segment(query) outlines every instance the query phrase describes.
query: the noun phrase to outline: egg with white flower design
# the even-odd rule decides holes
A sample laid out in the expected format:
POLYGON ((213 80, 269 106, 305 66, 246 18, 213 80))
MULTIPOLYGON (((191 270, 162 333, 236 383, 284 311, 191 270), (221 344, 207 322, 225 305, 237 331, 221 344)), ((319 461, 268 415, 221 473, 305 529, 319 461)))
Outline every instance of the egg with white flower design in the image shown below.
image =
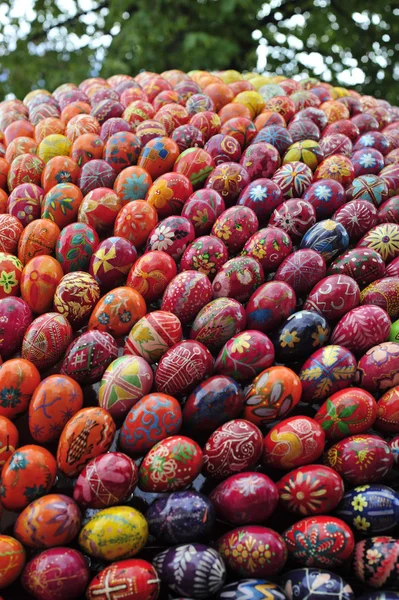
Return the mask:
POLYGON ((354 594, 352 588, 338 575, 330 571, 313 568, 302 568, 292 570, 282 576, 281 580, 281 584, 288 600, 324 600, 327 595, 330 600, 354 600, 354 594))
POLYGON ((194 241, 195 237, 195 232, 193 224, 187 218, 179 216, 171 216, 159 222, 153 230, 149 234, 146 247, 146 252, 153 251, 163 251, 176 260, 180 259, 184 251, 190 243, 194 241))

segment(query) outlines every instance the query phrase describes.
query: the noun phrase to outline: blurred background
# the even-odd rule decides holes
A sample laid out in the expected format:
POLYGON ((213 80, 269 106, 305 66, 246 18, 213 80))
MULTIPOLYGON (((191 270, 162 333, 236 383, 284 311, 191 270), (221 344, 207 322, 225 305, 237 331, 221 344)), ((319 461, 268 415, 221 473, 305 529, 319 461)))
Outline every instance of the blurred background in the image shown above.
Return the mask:
POLYGON ((289 77, 302 74, 356 89, 362 93, 384 98, 393 104, 399 104, 399 0, 382 2, 378 0, 273 0, 266 2, 259 0, 11 0, 0 4, 0 100, 11 94, 21 98, 31 89, 43 87, 51 91, 63 82, 78 83, 87 77, 99 75, 105 77, 118 73, 135 74, 143 69, 158 72, 173 68, 189 71, 195 69, 233 69, 283 75, 289 77))

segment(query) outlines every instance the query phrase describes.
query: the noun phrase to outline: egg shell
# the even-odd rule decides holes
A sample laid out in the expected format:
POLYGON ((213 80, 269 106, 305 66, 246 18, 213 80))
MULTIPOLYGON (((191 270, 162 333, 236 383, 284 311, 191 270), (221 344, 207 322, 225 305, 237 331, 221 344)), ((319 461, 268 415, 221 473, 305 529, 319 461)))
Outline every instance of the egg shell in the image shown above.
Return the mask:
POLYGON ((302 392, 302 385, 298 376, 289 368, 282 366, 274 366, 265 370, 255 378, 246 394, 243 415, 247 420, 262 428, 271 421, 285 417, 300 401, 302 392))
POLYGON ((320 253, 327 263, 345 250, 349 244, 349 236, 344 226, 337 222, 330 219, 318 222, 307 231, 301 241, 300 248, 308 248, 320 253))
POLYGON ((204 188, 196 191, 186 200, 182 210, 181 215, 191 221, 194 227, 197 236, 210 233, 212 227, 216 220, 225 209, 225 204, 221 195, 214 190, 204 188))
POLYGON ((109 593, 108 588, 115 589, 117 594, 123 593, 123 600, 157 600, 160 589, 160 582, 155 568, 149 563, 141 559, 129 559, 121 561, 115 562, 104 569, 93 578, 88 587, 86 593, 87 600, 118 600, 115 598, 106 598, 109 593))
POLYGON ((85 332, 76 338, 67 348, 61 368, 61 373, 69 376, 79 383, 89 384, 94 383, 100 380, 104 372, 111 362, 117 358, 118 354, 118 348, 114 338, 108 333, 94 330, 85 332))
POLYGON ((25 266, 31 259, 41 255, 48 255, 53 254, 57 241, 60 235, 60 228, 50 220, 46 219, 37 219, 26 225, 19 239, 18 248, 18 258, 25 266))
POLYGON ((321 427, 315 420, 305 416, 295 416, 286 419, 273 426, 264 439, 263 446, 263 461, 266 466, 288 470, 307 464, 312 463, 320 457, 324 448, 325 434, 321 427))
POLYGON ((334 513, 343 520, 355 531, 368 536, 381 534, 393 530, 396 526, 399 520, 399 496, 394 490, 384 485, 373 484, 358 487, 345 493, 341 502, 334 513))
POLYGON ((150 364, 158 362, 165 352, 176 343, 182 340, 182 326, 179 318, 175 314, 162 310, 149 313, 140 319, 133 327, 125 343, 124 350, 124 354, 140 356, 150 364))
POLYGON ((142 491, 155 492, 175 491, 185 487, 193 482, 202 469, 203 463, 203 453, 199 445, 194 441, 188 437, 176 435, 168 437, 158 442, 145 456, 140 466, 139 473, 139 487, 142 491))
POLYGON ((65 474, 70 477, 77 476, 91 459, 96 457, 108 451, 112 443, 116 427, 111 415, 105 409, 98 407, 90 407, 88 408, 83 408, 72 417, 65 426, 61 434, 57 451, 57 464, 59 469, 65 474))
POLYGON ((331 467, 315 464, 303 466, 293 470, 283 476, 276 484, 279 496, 280 506, 289 512, 302 516, 306 516, 329 513, 336 508, 343 496, 344 492, 344 484, 342 478, 331 467))
POLYGON ((377 415, 377 404, 373 396, 364 390, 356 387, 343 389, 333 394, 325 401, 317 412, 314 418, 323 428, 327 440, 339 440, 353 434, 364 433, 374 425, 377 415))
POLYGON ((152 302, 161 298, 167 286, 177 274, 177 269, 175 261, 169 254, 160 250, 156 250, 144 254, 135 262, 128 274, 126 285, 133 288, 141 294, 146 302, 152 302))
POLYGON ((361 305, 374 305, 383 308, 388 314, 392 321, 394 321, 399 318, 399 277, 387 277, 374 281, 361 291, 360 300, 361 305))
POLYGON ((341 224, 346 230, 349 236, 351 243, 355 243, 368 231, 378 223, 377 209, 369 200, 355 199, 357 200, 352 200, 338 209, 334 214, 332 218, 335 221, 341 224))
POLYGON ((292 251, 292 242, 287 232, 277 227, 269 226, 267 228, 259 230, 251 236, 245 244, 242 251, 242 255, 256 259, 261 265, 265 272, 274 272, 281 263, 292 251))
POLYGON ((21 296, 29 306, 34 314, 42 314, 51 310, 53 303, 54 295, 58 285, 63 276, 63 271, 59 262, 51 256, 42 255, 31 259, 24 268, 21 277, 21 296))
POLYGON ((210 436, 204 447, 203 454, 204 461, 203 472, 205 476, 217 479, 221 479, 241 471, 244 471, 256 465, 262 453, 262 436, 261 432, 256 425, 243 419, 234 419, 218 427, 210 436))
POLYGON ((219 484, 211 493, 209 497, 215 507, 217 516, 222 520, 238 525, 242 525, 254 523, 260 523, 264 521, 274 513, 278 503, 278 491, 275 483, 268 477, 262 473, 250 472, 245 472, 232 475, 219 484))
POLYGON ((212 285, 207 275, 193 270, 189 270, 178 274, 168 285, 162 297, 161 310, 166 311, 175 315, 184 326, 193 320, 201 308, 211 301, 213 296, 212 291, 212 285))
POLYGON ((399 381, 399 343, 391 342, 384 342, 371 348, 360 358, 354 380, 354 383, 372 393, 387 390, 395 386, 399 381))
POLYGON ((277 575, 284 565, 287 558, 287 551, 286 546, 281 535, 271 529, 265 527, 254 525, 247 525, 235 529, 222 535, 216 542, 217 548, 229 569, 243 577, 267 577, 277 575))
POLYGON ((124 421, 120 433, 119 442, 121 449, 131 456, 138 456, 143 455, 149 451, 156 443, 167 437, 172 436, 178 433, 182 424, 182 411, 179 403, 174 397, 164 394, 154 392, 143 397, 131 408, 124 421))
POLYGON ((133 460, 124 454, 119 452, 108 452, 93 459, 88 463, 78 477, 73 493, 74 500, 82 507, 99 508, 109 507, 127 500, 133 491, 137 483, 138 477, 138 472, 137 467, 133 460))
MULTIPOLYGON (((283 200, 282 192, 278 185, 268 178, 261 178, 253 181, 241 192, 237 204, 251 208, 254 212, 259 220, 260 223, 264 223, 273 211, 282 204, 283 200)), ((276 223, 269 223, 275 225, 282 226, 276 223)))
POLYGON ((385 272, 385 277, 398 277, 399 275, 399 257, 395 259, 386 267, 385 272))
POLYGON ((330 328, 327 321, 324 316, 317 312, 311 311, 303 310, 293 314, 282 324, 273 337, 276 359, 280 362, 291 362, 297 360, 302 360, 316 350, 326 344, 330 335, 330 328))
POLYGON ((252 294, 264 281, 264 273, 261 264, 254 258, 247 256, 233 257, 223 265, 215 277, 212 284, 213 296, 215 298, 226 297, 233 298, 241 302, 247 302, 252 294))
POLYGON ((327 277, 318 282, 311 291, 303 306, 303 310, 312 310, 318 312, 330 321, 336 321, 346 314, 347 311, 357 307, 360 301, 360 290, 356 281, 347 275, 335 274, 327 277))
POLYGON ((0 416, 0 470, 2 468, 8 459, 16 449, 18 445, 19 439, 19 434, 18 430, 14 424, 7 418, 3 416, 0 416))
MULTIPOLYGON (((286 596, 281 588, 276 584, 266 580, 267 579, 258 579, 252 578, 231 583, 223 587, 217 598, 220 600, 244 600, 245 597, 252 598, 257 598, 258 593, 266 594, 269 600, 286 600, 286 596)), ((279 113, 272 113, 276 115, 279 113)))
POLYGON ((247 240, 258 230, 259 226, 258 218, 253 210, 249 207, 236 205, 229 208, 218 216, 212 228, 211 235, 217 237, 223 241, 231 255, 237 254, 244 246, 247 240))
POLYGON ((345 347, 336 345, 329 345, 314 352, 304 363, 299 373, 299 378, 302 384, 302 401, 319 403, 324 400, 332 394, 340 390, 349 386, 354 379, 357 363, 355 356, 345 347))
MULTIPOLYGON (((356 576, 361 582, 372 588, 398 588, 399 582, 398 574, 399 554, 399 540, 388 536, 376 536, 358 542, 355 547, 353 562, 353 569, 356 576)), ((384 593, 382 589, 379 594, 380 599, 384 593)), ((392 594, 392 591, 385 594, 392 594)))
POLYGON ((99 238, 97 233, 91 226, 84 223, 73 223, 65 227, 61 232, 58 238, 56 246, 56 258, 62 267, 64 274, 76 271, 83 271, 88 270, 91 257, 99 244, 99 238))
POLYGON ((295 311, 296 303, 296 295, 292 287, 283 281, 270 281, 260 286, 251 296, 246 306, 247 322, 247 326, 263 332, 268 333, 277 327, 295 311))
POLYGON ((68 545, 79 533, 81 526, 81 513, 76 503, 70 497, 60 494, 48 494, 31 502, 19 515, 14 526, 14 535, 25 547, 39 549, 68 545))
POLYGON ((180 270, 183 271, 195 270, 207 275, 211 281, 219 270, 228 259, 228 251, 223 241, 213 236, 207 236, 199 237, 187 247, 183 254, 180 264, 180 270))
POLYGON ((240 162, 247 170, 252 181, 262 177, 263 178, 268 178, 272 176, 281 163, 280 155, 276 148, 266 142, 259 142, 257 143, 252 143, 244 152, 241 157, 240 162))
POLYGON ((284 202, 275 208, 269 220, 269 226, 274 226, 283 230, 287 233, 293 242, 299 242, 308 229, 316 223, 316 212, 311 203, 306 200, 294 198, 284 202))
POLYGON ((355 485, 378 482, 382 480, 390 470, 394 462, 393 455, 387 442, 375 435, 363 434, 359 434, 348 437, 339 441, 327 450, 324 456, 324 463, 334 469, 348 482, 355 485))
POLYGON ((58 439, 64 427, 71 417, 81 409, 83 405, 83 393, 80 385, 71 378, 65 375, 51 375, 40 382, 33 394, 29 406, 29 429, 32 436, 35 441, 42 444, 51 442, 58 439))
POLYGON ((61 358, 72 340, 73 334, 71 326, 66 318, 58 313, 50 312, 39 316, 35 319, 27 329, 23 338, 21 354, 23 358, 29 360, 40 370, 45 370, 55 365, 61 358))
POLYGON ((146 314, 146 304, 144 299, 140 293, 127 286, 123 286, 114 289, 100 299, 92 311, 88 325, 88 330, 94 330, 105 331, 116 337, 127 335, 134 324, 146 314))
POLYGON ((100 298, 100 287, 90 274, 80 271, 72 273, 69 273, 62 277, 54 293, 54 310, 66 317, 74 329, 79 329, 89 317, 94 307, 100 298))
POLYGON ((328 275, 335 274, 341 274, 351 277, 359 286, 362 289, 374 281, 383 277, 385 270, 385 263, 379 253, 369 248, 354 248, 339 256, 330 266, 328 271, 328 275))
POLYGON ((213 358, 206 346, 198 341, 186 340, 178 343, 173 346, 163 355, 158 364, 154 377, 156 390, 159 392, 172 395, 187 394, 199 384, 202 380, 211 375, 213 368, 213 358))
POLYGON ((364 305, 351 310, 344 316, 341 319, 335 327, 331 335, 330 342, 333 344, 338 344, 343 346, 357 355, 362 354, 377 344, 384 342, 388 339, 391 326, 391 321, 386 311, 378 306, 368 305, 364 305))
POLYGON ((192 325, 190 332, 190 338, 202 343, 206 345, 211 352, 218 352, 225 343, 234 335, 244 330, 246 323, 246 313, 244 307, 237 300, 229 298, 216 298, 201 309, 197 315, 192 325))
POLYGON ((303 196, 303 199, 311 203, 316 212, 317 219, 319 220, 329 218, 338 209, 344 204, 346 200, 344 187, 339 182, 332 179, 323 179, 323 180, 315 182, 308 187, 303 196))
POLYGON ((371 228, 361 239, 358 243, 356 247, 368 247, 378 252, 387 264, 394 259, 399 256, 399 225, 395 223, 382 223, 371 228))
POLYGON ((180 260, 183 253, 190 243, 194 241, 195 237, 195 232, 194 227, 188 219, 178 216, 171 216, 159 222, 152 230, 147 237, 146 252, 153 251, 164 251, 176 261, 180 260))
POLYGON ((153 502, 146 513, 146 519, 148 523, 150 533, 161 543, 171 545, 198 541, 210 534, 215 523, 215 510, 212 502, 208 497, 195 491, 172 492, 165 497, 160 497, 153 502))
POLYGON ((28 409, 30 400, 33 393, 40 382, 40 375, 38 370, 33 363, 22 358, 15 358, 7 361, 0 365, 0 416, 8 418, 12 420, 28 409))
POLYGON ((378 212, 378 217, 379 223, 389 222, 398 223, 399 221, 399 215, 398 211, 399 207, 398 200, 398 196, 394 196, 387 200, 379 207, 378 212))
POLYGON ((12 454, 3 467, 1 481, 1 492, 2 504, 7 510, 18 511, 23 509, 32 501, 48 492, 55 482, 57 466, 54 458, 50 452, 44 448, 36 445, 27 445, 20 448, 12 454))
POLYGON ((160 579, 176 594, 201 600, 206 599, 217 593, 224 583, 226 576, 226 569, 222 558, 216 550, 202 544, 196 543, 176 546, 165 550, 154 557, 153 564, 160 579))
POLYGON ((297 522, 286 530, 283 535, 289 556, 302 565, 309 567, 313 567, 334 568, 344 563, 351 557, 355 544, 354 536, 352 531, 345 522, 340 519, 334 517, 317 515, 319 516, 307 517, 297 522))
POLYGON ((265 369, 272 365, 274 361, 274 348, 272 343, 268 336, 256 330, 246 330, 235 335, 223 346, 218 355, 215 364, 215 372, 219 374, 228 376, 239 382, 247 381, 256 376, 265 369))
POLYGON ((375 428, 382 432, 395 434, 399 433, 399 385, 387 391, 378 401, 377 406, 377 418, 375 422, 375 428))
POLYGON ((21 543, 13 537, 6 535, 0 535, 0 589, 7 587, 17 579, 24 568, 25 562, 25 550, 21 543))
POLYGON ((81 549, 92 557, 106 561, 113 561, 132 557, 139 553, 146 544, 148 536, 148 526, 143 514, 130 506, 118 506, 104 509, 96 513, 81 529, 78 541, 81 549))
POLYGON ((306 295, 326 274, 326 264, 324 258, 315 250, 305 248, 295 251, 285 258, 276 271, 273 282, 280 281, 290 285, 298 297, 306 295))
POLYGON ((21 579, 23 587, 28 593, 38 600, 63 600, 66 598, 73 599, 78 598, 84 593, 90 577, 88 564, 84 556, 78 551, 70 548, 58 547, 46 550, 33 558, 26 566, 21 579))
POLYGON ((33 318, 31 310, 29 306, 23 299, 12 296, 13 297, 4 298, 0 300, 0 354, 4 359, 12 356, 16 352, 20 350, 23 338, 27 328, 31 323, 33 318))
POLYGON ((327 570, 323 569, 307 568, 303 568, 291 570, 283 575, 280 581, 285 594, 288 600, 294 600, 294 598, 298 600, 318 600, 328 595, 333 600, 354 600, 355 597, 352 588, 337 574, 327 570))

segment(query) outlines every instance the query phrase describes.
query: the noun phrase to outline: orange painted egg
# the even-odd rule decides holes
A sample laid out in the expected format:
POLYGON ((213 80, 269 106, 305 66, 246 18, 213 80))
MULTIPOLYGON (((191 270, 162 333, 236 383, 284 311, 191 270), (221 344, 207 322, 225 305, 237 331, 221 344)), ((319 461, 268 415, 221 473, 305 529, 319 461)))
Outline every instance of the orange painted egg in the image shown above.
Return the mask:
POLYGON ((52 309, 54 293, 63 275, 63 271, 59 262, 51 256, 44 255, 38 256, 30 260, 28 264, 24 267, 21 278, 21 292, 22 298, 27 302, 33 313, 42 314, 52 309))
POLYGON ((18 257, 25 266, 32 258, 42 255, 49 255, 54 252, 57 240, 60 233, 60 229, 57 224, 50 221, 48 218, 35 220, 27 225, 21 235, 18 246, 18 257))
POLYGON ((114 229, 114 235, 127 239, 138 249, 145 244, 149 235, 156 225, 158 221, 158 214, 154 207, 144 200, 139 200, 129 202, 123 206, 115 220, 114 229))
POLYGON ((94 307, 100 298, 100 287, 94 278, 88 273, 81 271, 66 274, 60 281, 55 291, 54 298, 54 309, 68 319, 74 329, 79 329, 89 317, 94 307))
POLYGON ((49 190, 44 198, 41 215, 43 219, 48 219, 54 222, 61 229, 77 220, 78 209, 83 199, 82 192, 74 183, 67 182, 57 184, 49 190))
POLYGON ((66 375, 57 375, 46 377, 37 387, 32 396, 29 406, 29 430, 34 440, 39 443, 43 444, 54 441, 58 439, 64 427, 71 417, 83 407, 83 393, 79 384, 71 378, 66 375))
POLYGON ((148 172, 141 168, 136 166, 129 166, 119 173, 114 183, 114 190, 121 200, 123 206, 128 203, 135 200, 144 200, 149 189, 152 183, 152 180, 148 172))
POLYGON ((99 187, 90 191, 83 199, 78 212, 78 222, 84 223, 94 228, 97 233, 109 232, 114 225, 115 220, 122 206, 122 202, 116 193, 111 189, 103 187, 99 187))
POLYGON ((41 184, 45 193, 49 192, 55 185, 62 183, 68 183, 77 184, 80 174, 80 168, 72 158, 65 156, 58 156, 52 158, 46 165, 42 173, 41 180, 41 184))
POLYGON ((105 331, 110 333, 116 337, 127 335, 135 323, 145 315, 147 311, 145 302, 140 293, 127 286, 123 286, 114 289, 103 297, 96 305, 89 320, 88 329, 93 330, 105 331))
POLYGON ((17 448, 19 439, 19 434, 18 430, 14 424, 7 418, 3 416, 0 416, 0 471, 5 463, 15 450, 17 448))
POLYGON ((58 468, 65 474, 70 477, 75 477, 81 472, 90 460, 108 451, 112 443, 116 428, 113 420, 109 412, 102 408, 98 407, 89 407, 81 410, 72 417, 63 429, 59 442, 57 452, 57 460, 58 468))
POLYGON ((8 253, 0 252, 0 299, 9 296, 20 296, 20 285, 23 267, 21 261, 13 255, 8 253))
POLYGON ((7 587, 16 580, 22 571, 25 564, 26 557, 24 549, 20 542, 10 536, 4 535, 0 535, 0 589, 7 587))
POLYGON ((57 466, 55 459, 49 451, 37 445, 27 445, 20 448, 12 454, 4 466, 1 475, 1 480, 0 493, 2 505, 8 510, 19 511, 26 507, 32 501, 48 493, 55 481, 57 466))
POLYGON ((81 514, 79 508, 74 500, 67 496, 60 494, 49 494, 31 502, 20 514, 17 519, 14 526, 14 536, 25 546, 31 548, 47 548, 68 545, 77 535, 81 527, 81 514))
POLYGON ((399 433, 399 385, 387 391, 378 401, 377 406, 377 418, 375 422, 375 428, 382 432, 395 434, 399 433))
POLYGON ((132 267, 129 273, 126 284, 140 293, 147 302, 152 302, 161 298, 163 293, 170 282, 177 275, 177 269, 175 261, 171 256, 160 250, 145 253, 137 260, 132 267))
POLYGON ((40 375, 35 365, 31 362, 22 358, 16 358, 7 361, 0 366, 0 415, 12 420, 28 409, 30 399, 33 393, 40 382, 40 375))
POLYGON ((44 369, 49 368, 56 364, 64 354, 73 336, 72 329, 67 319, 58 313, 45 313, 34 320, 25 333, 22 344, 22 357, 30 361, 39 369, 44 369))
POLYGON ((5 253, 16 254, 17 252, 18 242, 23 230, 23 226, 17 218, 9 214, 0 214, 0 251, 5 253))

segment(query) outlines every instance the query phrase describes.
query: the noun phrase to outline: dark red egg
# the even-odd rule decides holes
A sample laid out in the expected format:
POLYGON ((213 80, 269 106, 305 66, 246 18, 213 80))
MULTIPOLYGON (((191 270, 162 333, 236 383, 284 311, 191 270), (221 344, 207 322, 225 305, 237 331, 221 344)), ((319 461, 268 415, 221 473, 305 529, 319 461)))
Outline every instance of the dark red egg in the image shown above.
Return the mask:
POLYGON ((325 277, 326 273, 326 264, 324 258, 315 250, 305 248, 297 250, 288 256, 280 265, 276 272, 274 279, 278 281, 283 281, 290 285, 298 297, 302 297, 308 293, 317 283, 325 277))

